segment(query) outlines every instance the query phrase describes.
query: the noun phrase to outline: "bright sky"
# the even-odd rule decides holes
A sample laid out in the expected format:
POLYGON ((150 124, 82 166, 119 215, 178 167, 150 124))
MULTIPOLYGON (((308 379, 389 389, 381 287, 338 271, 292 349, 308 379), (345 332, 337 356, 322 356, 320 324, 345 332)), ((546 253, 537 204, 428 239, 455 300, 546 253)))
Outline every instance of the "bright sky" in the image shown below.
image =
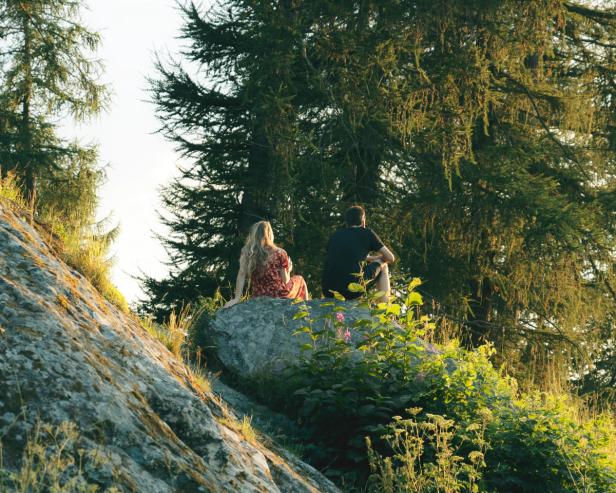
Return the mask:
POLYGON ((181 18, 174 0, 89 0, 89 9, 83 12, 83 23, 103 36, 102 46, 98 53, 107 66, 104 81, 110 85, 113 95, 109 111, 88 124, 66 129, 67 137, 77 137, 84 143, 95 142, 99 144, 101 164, 108 164, 107 172, 108 180, 101 192, 101 217, 111 213, 114 221, 120 223, 121 234, 114 246, 116 264, 113 274, 114 282, 131 303, 141 296, 140 284, 131 277, 143 272, 157 277, 164 276, 167 270, 163 263, 167 257, 163 248, 153 236, 153 231, 163 232, 156 211, 160 208, 159 189, 170 181, 177 172, 178 159, 171 144, 160 135, 154 133, 159 125, 154 116, 154 106, 148 102, 146 77, 154 75, 154 53, 178 53, 181 18))

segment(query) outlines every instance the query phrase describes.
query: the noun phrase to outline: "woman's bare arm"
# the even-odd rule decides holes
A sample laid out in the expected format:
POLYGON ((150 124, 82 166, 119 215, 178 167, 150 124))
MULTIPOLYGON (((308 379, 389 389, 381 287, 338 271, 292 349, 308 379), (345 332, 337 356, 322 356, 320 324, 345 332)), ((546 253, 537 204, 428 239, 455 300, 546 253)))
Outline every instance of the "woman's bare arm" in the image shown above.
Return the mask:
POLYGON ((292 270, 292 266, 293 266, 292 262, 290 258, 288 258, 288 269, 279 269, 279 274, 284 284, 287 284, 290 280, 290 273, 292 270))
POLYGON ((279 274, 284 284, 287 284, 290 280, 290 276, 289 272, 285 269, 280 269, 279 272, 279 274))
POLYGON ((225 308, 232 306, 240 301, 242 296, 246 279, 246 268, 243 257, 240 257, 240 266, 236 280, 236 285, 235 294, 234 298, 225 304, 225 308))

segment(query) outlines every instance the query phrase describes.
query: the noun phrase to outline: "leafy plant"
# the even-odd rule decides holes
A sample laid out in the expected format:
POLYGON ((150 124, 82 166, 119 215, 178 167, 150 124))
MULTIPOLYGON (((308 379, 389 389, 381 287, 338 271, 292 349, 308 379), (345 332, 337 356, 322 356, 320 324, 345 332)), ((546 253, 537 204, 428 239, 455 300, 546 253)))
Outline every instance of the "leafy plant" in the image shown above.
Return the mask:
MULTIPOLYGON (((432 345, 422 340, 435 326, 417 311, 422 299, 416 291, 421 282, 415 278, 406 288, 399 303, 382 304, 376 301, 382 293, 367 295, 358 305, 345 303, 340 299, 323 303, 332 309, 319 320, 311 319, 309 306, 299 303, 297 316, 307 323, 296 332, 309 334, 311 343, 303 346, 303 357, 288 373, 285 383, 278 387, 279 399, 284 396, 286 410, 310 430, 312 445, 306 448, 307 458, 333 476, 341 475, 348 481, 359 483, 367 479, 369 461, 383 491, 468 491, 519 492, 552 491, 610 492, 616 488, 616 459, 612 448, 615 429, 611 418, 602 415, 591 419, 580 419, 573 403, 564 397, 547 394, 519 394, 516 381, 495 368, 490 361, 496 351, 489 344, 470 351, 453 341, 447 345, 432 345), (367 309, 371 315, 349 324, 348 309, 367 309), (400 420, 409 408, 423 408, 426 414, 414 413, 411 421, 400 420), (422 486, 414 489, 411 477, 422 486), (365 446, 365 437, 369 437, 368 455, 365 446)), ((365 291, 364 285, 357 284, 350 289, 365 291)), ((270 393, 276 392, 276 382, 271 382, 270 393)))
MULTIPOLYGON (((351 307, 338 294, 335 301, 323 303, 332 309, 319 320, 310 319, 308 305, 301 305, 297 317, 305 319, 306 323, 297 333, 308 333, 313 344, 303 346, 304 356, 300 364, 290 369, 288 381, 294 384, 298 418, 317 429, 325 447, 321 448, 317 462, 329 460, 332 455, 337 457, 337 466, 349 468, 366 462, 364 435, 378 436, 392 417, 411 405, 423 386, 420 373, 420 365, 424 353, 435 351, 434 347, 418 338, 435 328, 425 316, 418 317, 415 308, 423 301, 415 289, 421 282, 415 278, 408 286, 408 292, 402 304, 378 302, 383 293, 378 292, 370 295, 359 305, 359 309, 369 310, 371 317, 359 319, 352 324, 347 323, 345 312, 351 307)), ((352 283, 348 289, 355 291, 365 291, 365 286, 360 283, 352 283)))
POLYGON ((383 457, 374 450, 370 439, 366 438, 371 474, 368 487, 370 491, 385 493, 411 492, 416 493, 439 492, 445 493, 478 492, 482 469, 485 468, 484 453, 486 443, 483 437, 485 426, 475 425, 469 426, 466 432, 472 435, 470 441, 475 448, 464 457, 457 455, 453 442, 457 436, 454 422, 438 415, 427 414, 423 419, 419 419, 420 408, 408 409, 411 416, 410 420, 395 416, 393 423, 389 425, 384 439, 391 450, 390 457, 383 457))

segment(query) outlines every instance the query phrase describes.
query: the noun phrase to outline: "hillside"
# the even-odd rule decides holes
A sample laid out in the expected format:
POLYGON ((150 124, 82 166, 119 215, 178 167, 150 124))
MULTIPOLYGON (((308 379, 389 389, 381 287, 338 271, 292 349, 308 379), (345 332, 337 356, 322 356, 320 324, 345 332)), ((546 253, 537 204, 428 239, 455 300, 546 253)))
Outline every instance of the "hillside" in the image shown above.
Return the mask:
POLYGON ((336 492, 336 487, 311 467, 283 452, 274 452, 252 437, 245 437, 231 409, 157 341, 147 334, 136 319, 131 318, 103 299, 85 278, 65 265, 36 229, 0 202, 0 423, 1 459, 0 489, 18 490, 28 481, 33 481, 31 491, 45 491, 44 483, 75 481, 88 487, 77 491, 168 492, 216 492, 220 491, 273 492, 336 492))

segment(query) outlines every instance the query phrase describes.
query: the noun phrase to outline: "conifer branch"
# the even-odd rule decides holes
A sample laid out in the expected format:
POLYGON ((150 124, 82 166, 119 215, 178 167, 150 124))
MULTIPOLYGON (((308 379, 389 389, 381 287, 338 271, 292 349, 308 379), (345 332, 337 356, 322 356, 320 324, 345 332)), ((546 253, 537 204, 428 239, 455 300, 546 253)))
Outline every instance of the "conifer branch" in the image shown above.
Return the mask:
POLYGON ((549 138, 562 150, 565 157, 575 164, 578 170, 586 179, 590 183, 592 183, 592 179, 584 167, 570 151, 568 148, 563 145, 550 129, 542 115, 535 98, 527 86, 523 84, 505 72, 499 70, 499 74, 503 75, 508 80, 514 83, 517 87, 521 89, 528 98, 533 108, 535 115, 549 138))

